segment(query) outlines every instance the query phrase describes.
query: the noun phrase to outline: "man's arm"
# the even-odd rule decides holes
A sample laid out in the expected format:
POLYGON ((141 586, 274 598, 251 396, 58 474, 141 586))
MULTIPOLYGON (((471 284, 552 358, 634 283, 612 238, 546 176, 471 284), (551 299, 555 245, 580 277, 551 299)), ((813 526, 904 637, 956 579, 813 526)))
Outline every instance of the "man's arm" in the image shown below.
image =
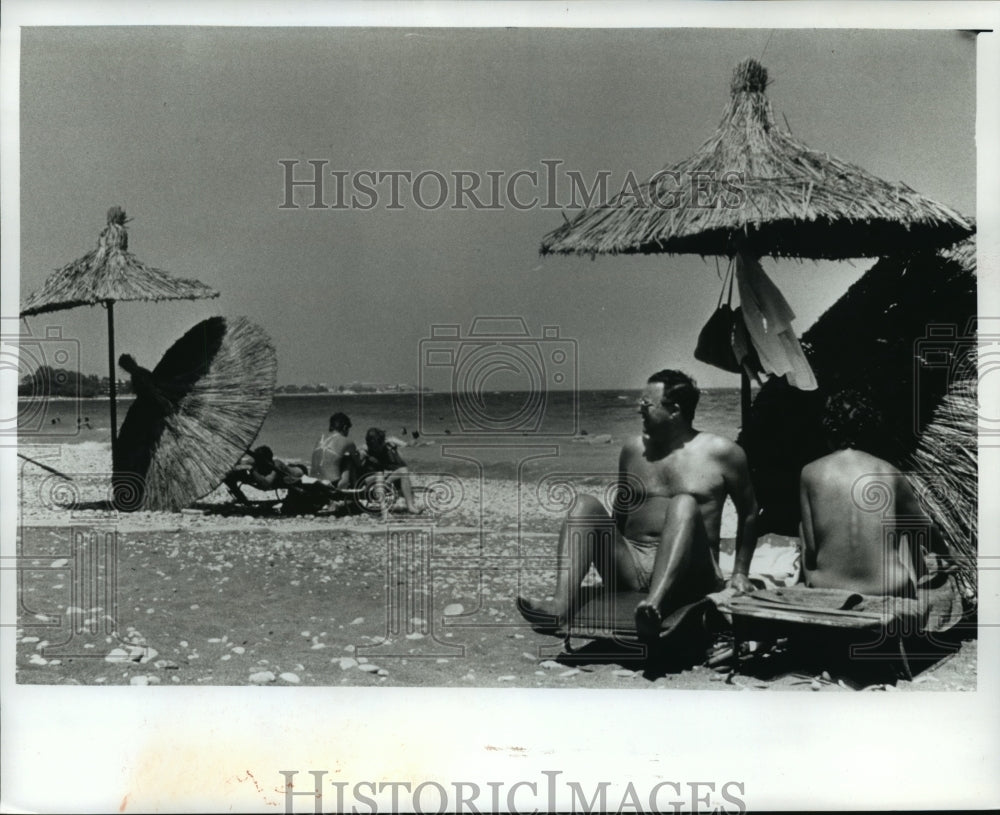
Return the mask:
POLYGON ((725 455, 725 478, 728 496, 732 499, 736 509, 738 521, 735 548, 735 560, 730 585, 739 592, 751 592, 754 588, 748 577, 749 570, 756 543, 756 522, 758 507, 750 478, 748 465, 745 453, 738 445, 731 443, 725 455))
POLYGON ((625 496, 632 494, 634 490, 630 489, 627 477, 630 454, 629 447, 630 442, 626 442, 620 453, 618 467, 618 480, 613 504, 611 508, 616 528, 623 535, 629 513, 631 508, 625 500, 625 496))

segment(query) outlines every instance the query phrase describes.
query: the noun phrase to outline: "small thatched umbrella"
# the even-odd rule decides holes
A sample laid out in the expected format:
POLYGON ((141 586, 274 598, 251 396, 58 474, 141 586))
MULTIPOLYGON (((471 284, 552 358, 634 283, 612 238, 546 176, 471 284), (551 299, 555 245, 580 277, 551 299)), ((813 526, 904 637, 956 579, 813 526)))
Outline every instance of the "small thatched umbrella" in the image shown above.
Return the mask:
POLYGON ((115 454, 115 504, 121 509, 178 510, 215 489, 229 470, 253 442, 271 406, 277 371, 276 352, 265 331, 245 318, 213 317, 194 326, 167 352, 152 372, 140 367, 130 355, 121 355, 120 364, 132 377, 136 398, 123 423, 115 454))
MULTIPOLYGON (((543 238, 541 254, 599 254, 661 253, 736 256, 752 259, 764 256, 833 259, 882 256, 903 249, 946 246, 970 234, 974 229, 959 213, 918 194, 904 184, 886 182, 856 166, 806 146, 777 126, 766 94, 767 71, 752 58, 738 65, 731 83, 731 98, 717 131, 690 158, 662 169, 640 188, 640 196, 627 191, 611 203, 587 209, 543 238)), ((743 375, 743 415, 749 407, 749 380, 743 375)))
POLYGON ((23 317, 82 306, 103 305, 107 310, 111 434, 112 452, 116 445, 117 423, 114 317, 114 303, 120 301, 189 300, 218 297, 219 293, 199 281, 174 277, 163 271, 145 264, 128 251, 128 235, 125 227, 126 215, 123 209, 114 205, 107 212, 107 225, 100 234, 96 249, 53 273, 38 291, 29 296, 21 313, 23 317))

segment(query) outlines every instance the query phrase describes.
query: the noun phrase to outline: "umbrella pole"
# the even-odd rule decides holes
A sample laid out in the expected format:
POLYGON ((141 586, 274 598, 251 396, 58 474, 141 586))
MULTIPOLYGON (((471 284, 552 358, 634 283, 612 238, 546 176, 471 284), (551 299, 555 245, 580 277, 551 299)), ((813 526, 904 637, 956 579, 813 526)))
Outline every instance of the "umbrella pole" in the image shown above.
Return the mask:
POLYGON ((750 379, 746 371, 742 369, 741 374, 741 429, 746 430, 751 404, 751 388, 750 379))
POLYGON ((117 435, 116 374, 114 350, 115 341, 114 334, 114 324, 113 301, 108 300, 106 304, 108 320, 108 349, 109 371, 109 388, 111 435, 112 464, 114 468, 117 435))

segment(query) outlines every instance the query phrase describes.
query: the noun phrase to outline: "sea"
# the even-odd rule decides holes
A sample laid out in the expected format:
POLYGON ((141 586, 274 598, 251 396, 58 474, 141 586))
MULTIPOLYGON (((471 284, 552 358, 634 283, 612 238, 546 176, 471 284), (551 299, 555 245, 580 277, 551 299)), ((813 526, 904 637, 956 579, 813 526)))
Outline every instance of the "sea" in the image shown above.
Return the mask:
MULTIPOLYGON (((470 394, 432 393, 277 395, 253 445, 268 444, 279 458, 308 462, 314 446, 333 412, 344 411, 352 420, 351 438, 360 446, 369 427, 378 427, 408 444, 401 452, 411 470, 510 480, 545 472, 572 473, 596 482, 614 477, 619 449, 627 438, 640 432, 637 390, 591 390, 578 392, 554 391, 541 395, 517 390, 470 394)), ((19 400, 18 427, 20 445, 111 441, 107 399, 19 400)), ((734 440, 740 430, 739 389, 703 389, 694 422, 695 427, 734 440)), ((120 423, 132 402, 124 398, 117 403, 120 423)))

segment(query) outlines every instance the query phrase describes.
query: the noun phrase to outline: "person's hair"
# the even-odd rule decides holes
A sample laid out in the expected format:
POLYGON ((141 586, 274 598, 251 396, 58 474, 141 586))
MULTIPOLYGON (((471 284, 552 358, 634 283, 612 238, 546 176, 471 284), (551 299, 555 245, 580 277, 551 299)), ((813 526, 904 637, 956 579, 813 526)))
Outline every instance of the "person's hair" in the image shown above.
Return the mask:
POLYGON ((329 423, 329 431, 342 431, 351 427, 351 422, 348 416, 342 412, 336 412, 330 416, 329 423))
POLYGON ((678 406, 684 419, 689 423, 693 421, 695 410, 699 400, 700 392, 694 379, 681 371, 672 369, 664 369, 652 375, 647 380, 648 384, 659 383, 663 384, 663 392, 662 403, 672 402, 678 406))
POLYGON ((367 430, 365 438, 369 452, 374 454, 382 450, 386 443, 386 432, 380 428, 372 427, 367 430))
POLYGON ((880 434, 882 422, 882 416, 875 408, 867 395, 858 390, 847 388, 830 395, 825 401, 821 423, 828 443, 834 449, 854 448, 877 456, 880 445, 880 434))
POLYGON ((249 452, 254 462, 254 466, 265 466, 273 469, 274 464, 273 451, 269 446, 260 446, 249 452))

